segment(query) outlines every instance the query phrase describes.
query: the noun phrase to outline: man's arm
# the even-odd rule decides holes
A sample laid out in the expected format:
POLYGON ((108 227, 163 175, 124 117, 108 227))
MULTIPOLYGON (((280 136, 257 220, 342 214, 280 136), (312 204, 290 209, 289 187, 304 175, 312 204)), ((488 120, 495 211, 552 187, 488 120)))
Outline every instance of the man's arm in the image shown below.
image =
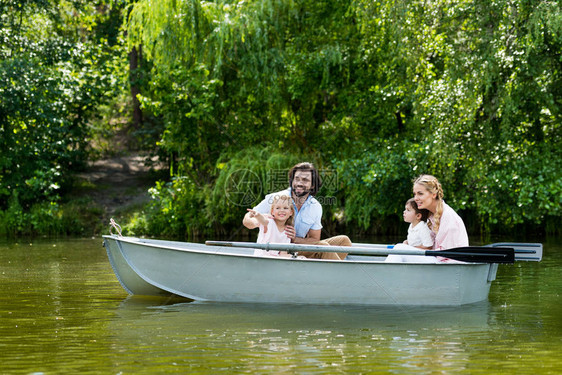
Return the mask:
POLYGON ((293 243, 298 244, 313 244, 319 241, 320 241, 321 235, 321 229, 315 230, 310 229, 308 233, 306 238, 294 237, 293 243))
POLYGON ((314 244, 321 240, 321 231, 322 227, 321 223, 322 213, 322 207, 315 199, 313 205, 308 205, 308 211, 307 216, 313 220, 313 224, 310 226, 306 235, 304 238, 296 236, 296 231, 292 226, 292 233, 287 233, 287 227, 285 231, 293 243, 300 244, 314 244), (313 227, 318 229, 312 229, 313 227))

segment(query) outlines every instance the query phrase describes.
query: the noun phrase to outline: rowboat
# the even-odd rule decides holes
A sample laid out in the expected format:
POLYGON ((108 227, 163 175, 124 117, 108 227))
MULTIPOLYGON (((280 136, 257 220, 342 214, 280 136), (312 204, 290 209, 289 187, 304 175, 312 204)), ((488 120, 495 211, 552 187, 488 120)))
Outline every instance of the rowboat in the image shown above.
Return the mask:
MULTIPOLYGON (((493 244, 476 254, 476 261, 430 263, 422 261, 395 263, 385 261, 387 254, 402 254, 399 249, 394 250, 387 245, 365 244, 347 248, 329 247, 330 251, 345 252, 349 254, 345 260, 330 260, 255 256, 254 251, 260 244, 249 243, 214 242, 206 244, 135 238, 113 234, 103 236, 110 264, 123 288, 131 295, 171 296, 175 295, 198 301, 322 304, 458 306, 486 300, 498 268, 498 256, 511 251, 511 260, 540 260, 542 256, 542 244, 493 244), (491 261, 486 261, 486 254, 494 254, 491 261)), ((303 251, 312 249, 304 245, 289 244, 289 250, 303 251)), ((277 245, 272 244, 261 244, 273 250, 277 245)))

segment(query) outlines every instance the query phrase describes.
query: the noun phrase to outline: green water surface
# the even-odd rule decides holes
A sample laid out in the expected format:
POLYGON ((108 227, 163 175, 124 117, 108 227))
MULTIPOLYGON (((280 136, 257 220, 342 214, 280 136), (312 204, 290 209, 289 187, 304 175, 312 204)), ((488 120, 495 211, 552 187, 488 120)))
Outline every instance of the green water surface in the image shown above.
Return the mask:
POLYGON ((487 302, 452 308, 420 307, 313 306, 301 305, 199 303, 157 298, 129 297, 119 284, 110 266, 100 238, 95 239, 5 243, 0 243, 0 374, 50 374, 69 373, 122 374, 189 373, 311 374, 366 373, 421 374, 485 374, 501 372, 523 374, 558 374, 562 372, 562 303, 560 296, 562 285, 562 247, 557 240, 544 240, 545 254, 543 261, 501 265, 487 302))

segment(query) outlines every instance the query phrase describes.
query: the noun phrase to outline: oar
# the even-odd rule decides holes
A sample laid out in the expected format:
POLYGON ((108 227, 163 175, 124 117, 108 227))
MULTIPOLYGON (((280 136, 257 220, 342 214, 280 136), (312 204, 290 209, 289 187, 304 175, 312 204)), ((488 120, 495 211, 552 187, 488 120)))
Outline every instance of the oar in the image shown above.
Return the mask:
POLYGON ((497 243, 486 245, 486 247, 490 247, 494 248, 501 247, 510 247, 514 248, 515 252, 515 260, 520 261, 541 261, 543 252, 543 245, 540 243, 518 243, 504 242, 502 243, 497 243))
MULTIPOLYGON (((527 243, 505 242, 500 243, 495 243, 486 245, 483 247, 496 248, 498 247, 503 248, 513 248, 515 255, 515 261, 542 261, 543 247, 541 243, 527 243)), ((394 249, 394 245, 377 244, 359 243, 354 243, 353 246, 365 248, 390 249, 394 249)))
POLYGON ((383 256, 391 254, 404 255, 435 256, 440 256, 461 261, 469 262, 492 263, 514 263, 514 252, 513 248, 507 248, 467 247, 463 247, 437 251, 428 251, 420 249, 388 249, 359 247, 308 245, 292 244, 262 244, 250 242, 207 241, 206 245, 216 246, 250 248, 268 250, 287 251, 291 253, 298 252, 333 252, 366 255, 374 255, 383 256))

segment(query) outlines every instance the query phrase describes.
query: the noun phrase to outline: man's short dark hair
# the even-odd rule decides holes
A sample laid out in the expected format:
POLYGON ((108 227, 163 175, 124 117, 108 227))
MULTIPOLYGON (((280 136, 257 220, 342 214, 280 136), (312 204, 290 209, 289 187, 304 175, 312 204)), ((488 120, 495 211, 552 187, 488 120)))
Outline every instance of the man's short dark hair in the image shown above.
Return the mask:
POLYGON ((315 196, 320 189, 322 185, 322 181, 320 176, 316 168, 313 163, 307 162, 303 162, 298 164, 297 164, 290 169, 288 174, 290 187, 292 187, 294 176, 297 170, 307 171, 311 172, 312 183, 312 187, 309 195, 315 196))

